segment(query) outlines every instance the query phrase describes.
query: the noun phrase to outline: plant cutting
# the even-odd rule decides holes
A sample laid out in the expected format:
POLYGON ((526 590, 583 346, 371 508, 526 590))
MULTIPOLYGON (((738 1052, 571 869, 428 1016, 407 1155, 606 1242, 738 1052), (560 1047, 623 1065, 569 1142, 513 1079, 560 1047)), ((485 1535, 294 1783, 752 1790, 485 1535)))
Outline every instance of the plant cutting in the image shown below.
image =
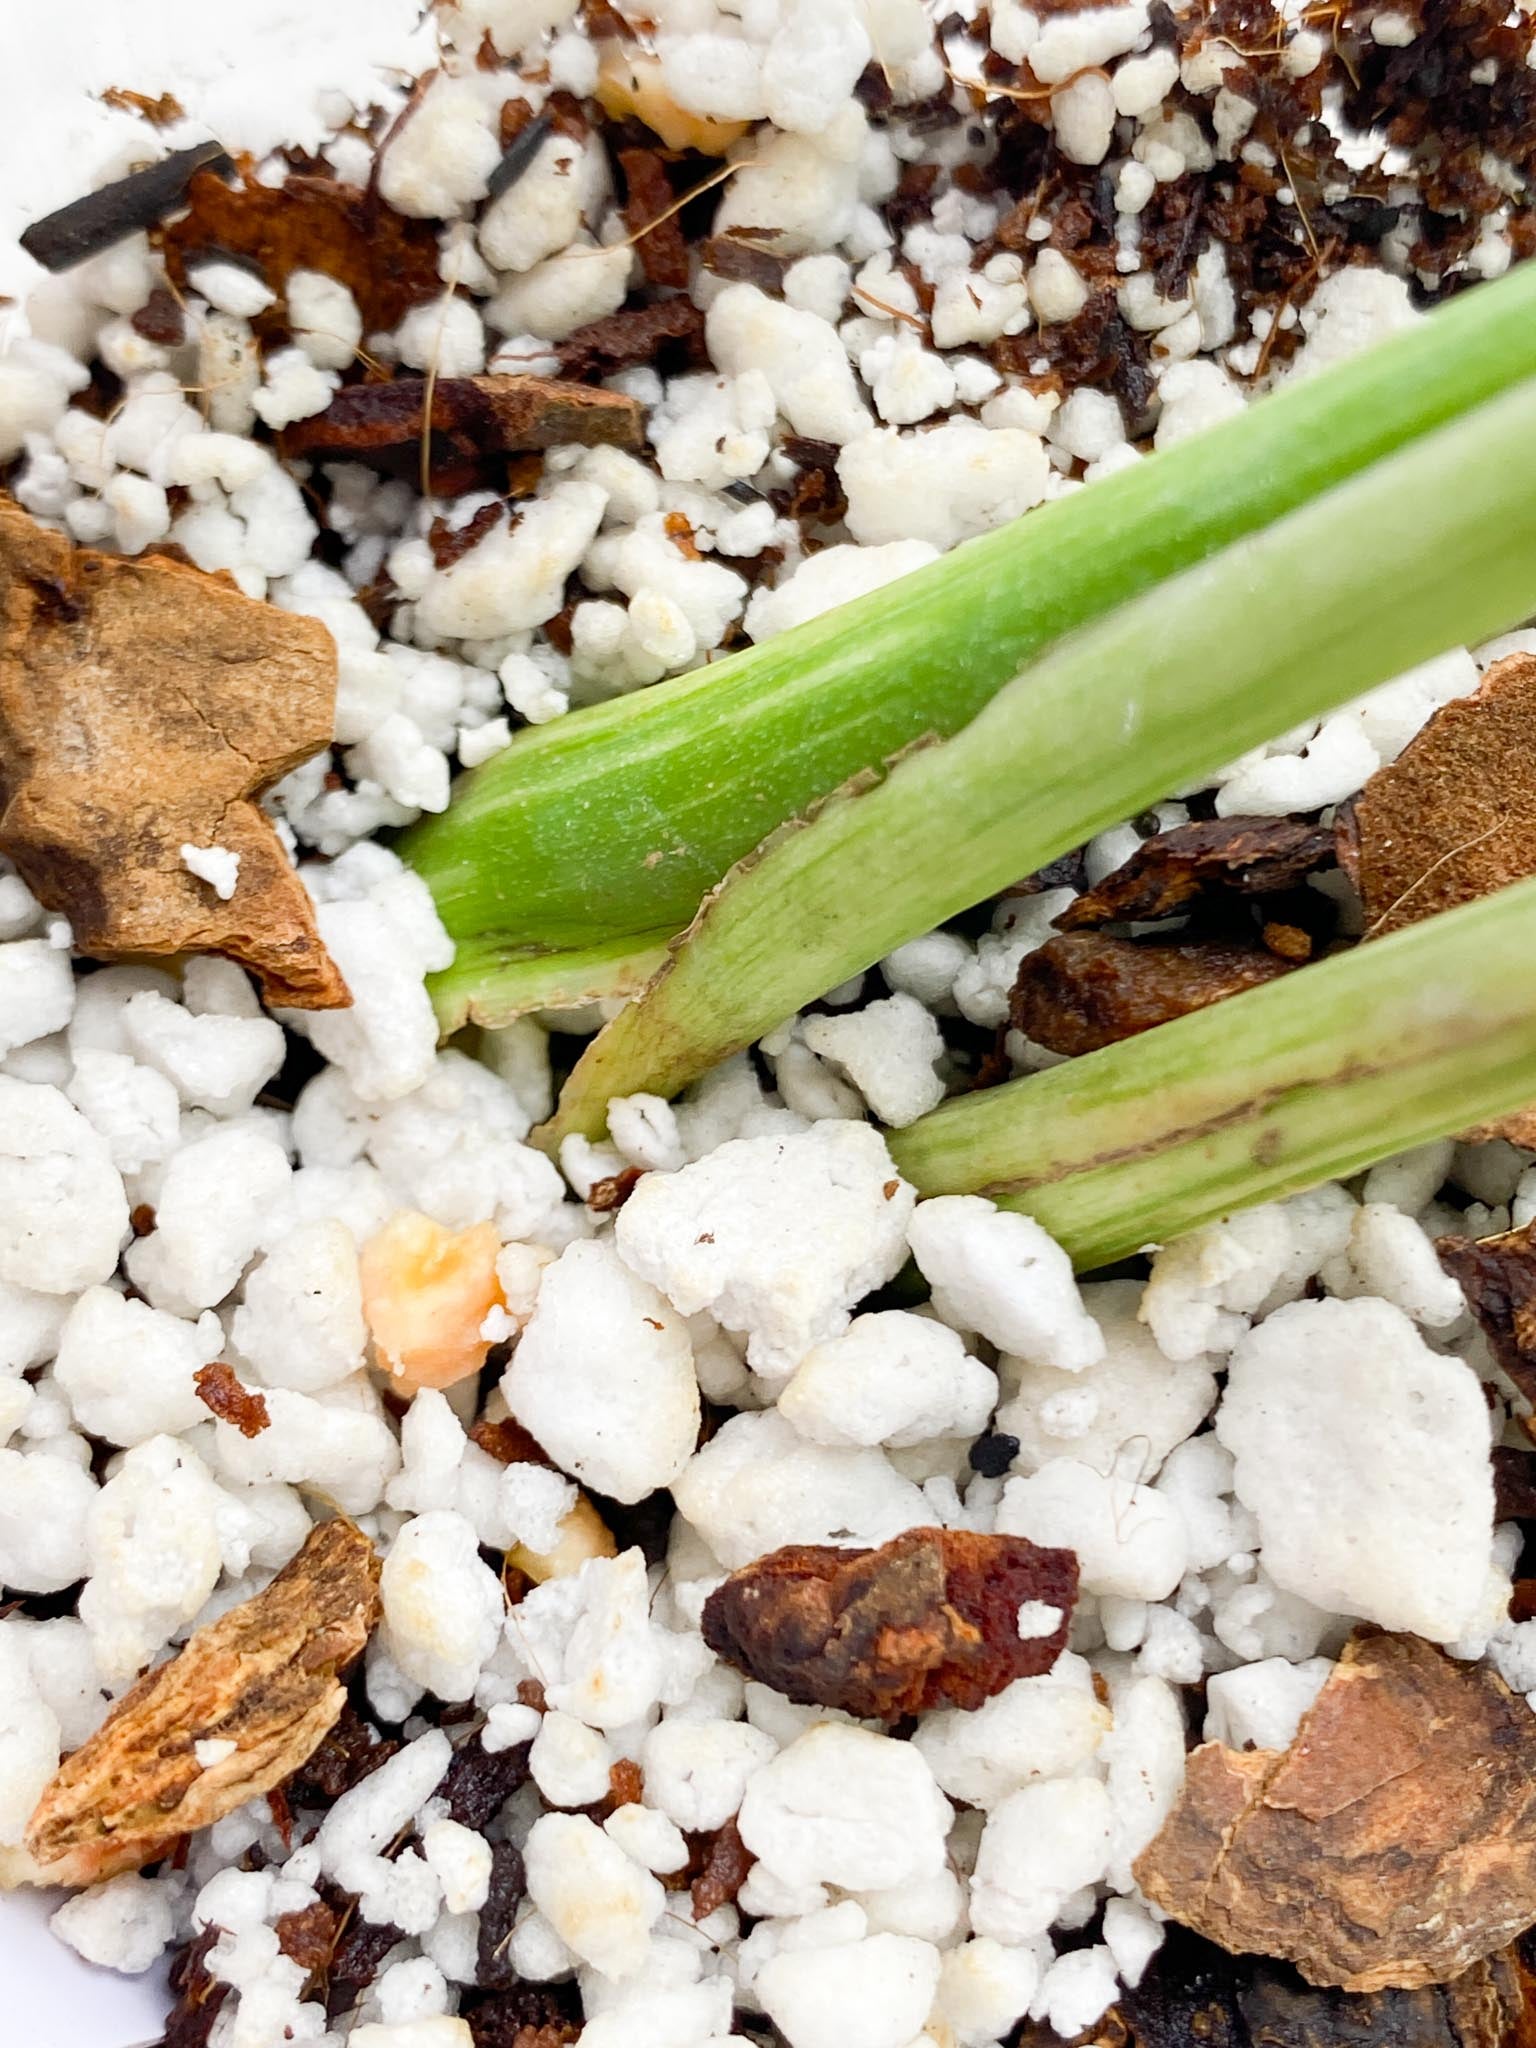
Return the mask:
MULTIPOLYGON (((468 1022, 497 1025, 528 1009, 638 992, 711 888, 779 826, 921 739, 956 733, 1041 649, 1336 486, 1536 371, 1536 276, 1522 269, 1357 359, 1286 387, 1234 420, 974 541, 897 583, 694 673, 534 729, 458 784, 450 810, 407 833, 401 850, 429 883, 458 955, 431 985, 444 1032, 468 1022)), ((1085 727, 1092 751, 1078 760, 1085 791, 1097 785, 1101 758, 1119 747, 1117 727, 1101 711, 1118 687, 1107 675, 1085 727)), ((1222 759, 1247 745, 1218 717, 1211 733, 1222 759)), ((1262 738, 1302 714, 1277 703, 1262 738)), ((1159 796, 1181 779, 1177 771, 1149 790, 1159 796)))

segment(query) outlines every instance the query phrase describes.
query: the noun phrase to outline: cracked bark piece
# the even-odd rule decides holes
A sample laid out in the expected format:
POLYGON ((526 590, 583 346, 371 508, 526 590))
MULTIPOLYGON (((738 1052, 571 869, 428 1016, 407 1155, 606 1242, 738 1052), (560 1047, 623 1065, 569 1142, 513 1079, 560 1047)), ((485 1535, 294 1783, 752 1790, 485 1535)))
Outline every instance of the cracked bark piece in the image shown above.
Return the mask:
POLYGON ((1223 1948, 1289 1960, 1310 1983, 1359 1993, 1442 1984, 1503 1947, 1536 1919, 1536 1715, 1487 1666, 1455 1661, 1419 1638, 1360 1630, 1351 1640, 1288 1750, 1239 1752, 1208 1742, 1192 1752, 1181 1798, 1134 1870, 1152 1903, 1223 1948))
POLYGON ((433 478, 449 473, 470 483, 501 455, 571 444, 639 449, 643 441, 643 411, 637 400, 622 394, 560 379, 490 374, 430 380, 415 376, 342 388, 325 411, 285 429, 280 442, 286 458, 346 458, 385 467, 417 466, 429 403, 433 478))
MULTIPOLYGON (((1514 1946, 1479 1962, 1446 1985, 1356 1994, 1309 1986, 1291 1969, 1256 1957, 1235 1957, 1174 1924, 1139 1985, 1123 1992, 1112 2007, 1078 2039, 1077 2048, 1536 2048, 1536 1982, 1514 1946)), ((1044 2023, 1025 2022, 1015 2048, 1059 2048, 1059 2037, 1044 2023)))
POLYGON ((315 1528, 301 1550, 264 1591, 196 1632, 177 1656, 142 1679, 116 1703, 100 1729, 59 1767, 28 1822, 23 1842, 33 1867, 15 1874, 23 1882, 81 1884, 142 1865, 165 1853, 178 1836, 203 1827, 281 1782, 305 1762, 340 1715, 347 1696, 337 1675, 360 1654, 378 1615, 379 1562, 371 1542, 349 1521, 336 1520, 315 1528), (196 1744, 230 1742, 234 1749, 206 1767, 197 1760, 196 1744))
POLYGON ((1023 958, 1010 999, 1010 1021, 1033 1042, 1069 1057, 1094 1051, 1293 971, 1293 964, 1260 946, 1218 941, 1137 941, 1084 931, 1059 935, 1023 958))
POLYGON ((193 952, 220 952, 255 971, 269 1001, 304 1008, 344 1007, 351 997, 320 939, 310 898, 255 796, 331 742, 337 658, 329 633, 318 622, 245 597, 229 581, 162 557, 117 558, 79 549, 0 498, 0 845, 41 901, 69 918, 77 950, 101 958, 193 952), (225 902, 183 865, 182 845, 217 846, 240 857, 237 886, 225 902))
POLYGON ((1536 1406, 1536 1223, 1480 1240, 1450 1235, 1435 1240, 1441 1264, 1461 1286, 1469 1308, 1485 1336, 1496 1362, 1527 1400, 1536 1406))
POLYGON ((1070 1551, 1038 1547, 1024 1538, 920 1527, 874 1550, 788 1545, 731 1574, 707 1599, 701 1623, 705 1641, 716 1654, 796 1703, 840 1708, 856 1716, 890 1720, 939 1707, 974 1709, 1014 1680, 1048 1670, 1064 1647, 1078 1586, 1077 1560, 1070 1551), (1019 1636, 1020 1607, 1037 1601, 1058 1610, 1059 1621, 1048 1635, 1019 1636))
POLYGON ((1114 921, 1150 921, 1176 915, 1208 892, 1218 891, 1245 896, 1276 894, 1298 887, 1308 875, 1335 864, 1334 840, 1331 830, 1296 819, 1234 817, 1194 821, 1148 838, 1123 865, 1071 903, 1054 921, 1061 931, 1087 929, 1114 921))

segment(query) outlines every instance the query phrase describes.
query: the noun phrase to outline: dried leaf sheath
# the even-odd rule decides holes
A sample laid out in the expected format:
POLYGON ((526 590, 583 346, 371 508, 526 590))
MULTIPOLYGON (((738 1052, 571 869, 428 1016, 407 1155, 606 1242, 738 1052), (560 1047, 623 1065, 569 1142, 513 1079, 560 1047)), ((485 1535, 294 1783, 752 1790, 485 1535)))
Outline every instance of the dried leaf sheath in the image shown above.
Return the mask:
POLYGON ((140 1680, 116 1705, 101 1728, 60 1766, 28 1823, 24 1844, 38 1868, 21 1874, 24 1881, 80 1884, 141 1865, 164 1853, 178 1835, 201 1828, 276 1785, 307 1760, 340 1714, 346 1695, 336 1675, 360 1654, 377 1617, 379 1564, 371 1542, 351 1522, 336 1520, 315 1528, 302 1549, 263 1592, 196 1632, 178 1656, 140 1680), (231 1741, 234 1752, 205 1769, 196 1759, 196 1743, 231 1741))

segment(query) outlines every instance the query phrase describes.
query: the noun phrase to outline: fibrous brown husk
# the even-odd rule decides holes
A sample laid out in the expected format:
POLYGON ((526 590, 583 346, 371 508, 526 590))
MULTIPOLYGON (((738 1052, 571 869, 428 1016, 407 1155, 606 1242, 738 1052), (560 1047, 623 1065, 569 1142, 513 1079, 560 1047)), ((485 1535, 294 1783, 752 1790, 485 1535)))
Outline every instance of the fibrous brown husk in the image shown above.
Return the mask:
MULTIPOLYGON (((1536 873, 1536 795, 1527 769, 1536 743, 1536 657, 1516 653, 1490 666, 1474 694, 1453 701, 1436 713, 1395 762, 1377 772, 1338 822, 1339 859, 1363 899, 1366 937, 1372 939, 1536 873)), ((1525 1108, 1469 1132, 1471 1139, 1503 1138, 1536 1148, 1536 1108, 1525 1108)))
POLYGON ((1136 1877, 1152 1903, 1226 1949, 1287 1959, 1312 1983, 1355 1992, 1443 1984, 1504 1946, 1536 1919, 1536 1718, 1487 1666, 1455 1661, 1419 1638, 1363 1630, 1354 1635, 1287 1752, 1239 1752, 1211 1742, 1193 1751, 1183 1792, 1161 1831, 1135 1864, 1136 1877))
POLYGON ((1480 1240, 1450 1235, 1436 1240, 1436 1250, 1445 1269, 1456 1279, 1498 1365, 1526 1398, 1536 1406, 1536 1223, 1480 1240))
POLYGON ((1536 657, 1518 653, 1490 666, 1476 692, 1442 707, 1394 762, 1373 776, 1355 803, 1339 855, 1363 899, 1367 937, 1375 937, 1484 895, 1536 871, 1536 787, 1528 771, 1536 740, 1536 657))
POLYGON ((716 1654, 797 1703, 838 1708, 855 1715, 890 1720, 939 1707, 974 1708, 1016 1679, 1048 1670, 1064 1647, 1079 1582, 1076 1558, 1070 1551, 1039 1547, 1022 1538, 924 1527, 906 1532, 875 1550, 851 1550, 825 1546, 787 1546, 730 1575, 707 1599, 701 1623, 705 1641, 716 1654), (1019 1637, 1020 1606, 1037 1601, 1058 1609, 1059 1623, 1048 1636, 1019 1637))
POLYGON ((346 1694, 336 1675, 360 1654, 377 1617, 379 1562, 371 1543, 352 1523, 340 1519, 315 1528, 303 1548, 263 1592, 194 1633, 179 1655, 138 1682, 114 1707, 100 1729, 61 1764, 25 1828, 25 1848, 35 1867, 17 1874, 21 1881, 80 1884, 141 1865, 164 1853, 178 1836, 203 1827, 281 1782, 305 1762, 341 1713, 346 1694), (234 1753, 205 1768, 194 1748, 201 1741, 231 1741, 234 1753))
MULTIPOLYGON (((347 286, 359 306, 365 332, 394 328, 411 308, 442 295, 436 223, 398 214, 373 191, 327 177, 291 174, 281 186, 267 186, 252 179, 232 185, 206 170, 193 177, 187 191, 189 211, 158 234, 169 278, 179 289, 188 289, 187 265, 215 253, 243 258, 254 265, 269 288, 281 294, 294 270, 316 270, 347 286)), ((274 308, 255 322, 285 324, 280 308, 274 308)))
POLYGON ((1009 1003, 1011 1023, 1034 1042, 1054 1052, 1075 1056, 1107 1046, 1279 977, 1295 964, 1258 945, 1205 939, 1186 942, 1139 941, 1086 932, 1062 934, 1028 955, 1022 960, 1009 1003))
POLYGON ((1288 818, 1227 818, 1194 821, 1148 838, 1122 866, 1069 904, 1054 922, 1063 932, 1085 929, 1116 921, 1153 921, 1178 914, 1208 892, 1219 891, 1245 896, 1274 894, 1297 887, 1310 874, 1334 864, 1333 836, 1327 828, 1288 818))
MULTIPOLYGON (((1480 1961, 1447 1985, 1357 1994, 1307 1985, 1292 1969, 1265 1959, 1233 1956, 1176 1925, 1139 1984, 1121 1994, 1109 2011, 1078 2039, 1078 2048, 1536 2048, 1536 1984, 1518 1949, 1512 1947, 1480 1961)), ((1044 2023, 1026 2023, 1015 2038, 1015 2048, 1056 2048, 1060 2038, 1044 2023)))
POLYGON ((43 904, 68 916, 78 950, 99 957, 186 952, 221 952, 255 971, 270 1002, 308 1008, 345 1006, 351 997, 319 938, 313 907, 256 795, 331 742, 337 666, 334 643, 320 622, 246 598, 229 581, 162 557, 119 558, 78 549, 0 498, 0 845, 43 904), (226 903, 183 865, 182 845, 217 846, 240 856, 237 888, 226 903))

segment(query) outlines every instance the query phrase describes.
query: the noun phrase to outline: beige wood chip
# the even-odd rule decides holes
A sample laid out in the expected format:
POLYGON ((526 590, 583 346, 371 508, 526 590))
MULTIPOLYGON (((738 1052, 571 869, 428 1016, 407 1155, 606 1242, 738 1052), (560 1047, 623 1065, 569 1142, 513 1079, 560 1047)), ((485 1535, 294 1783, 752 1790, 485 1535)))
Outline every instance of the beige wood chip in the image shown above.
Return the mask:
POLYGON ((176 1657, 141 1680, 117 1703, 101 1728, 60 1766, 28 1823, 24 1841, 33 1866, 6 1873, 16 1882, 84 1884, 158 1858, 183 1834, 204 1827, 278 1784, 308 1759, 340 1714, 346 1695, 337 1675, 360 1654, 378 1615, 379 1562, 371 1542, 349 1521, 335 1520, 315 1528, 303 1548, 263 1592, 196 1632, 176 1657), (235 1744, 230 1755, 204 1768, 194 1746, 203 1741, 235 1744))

